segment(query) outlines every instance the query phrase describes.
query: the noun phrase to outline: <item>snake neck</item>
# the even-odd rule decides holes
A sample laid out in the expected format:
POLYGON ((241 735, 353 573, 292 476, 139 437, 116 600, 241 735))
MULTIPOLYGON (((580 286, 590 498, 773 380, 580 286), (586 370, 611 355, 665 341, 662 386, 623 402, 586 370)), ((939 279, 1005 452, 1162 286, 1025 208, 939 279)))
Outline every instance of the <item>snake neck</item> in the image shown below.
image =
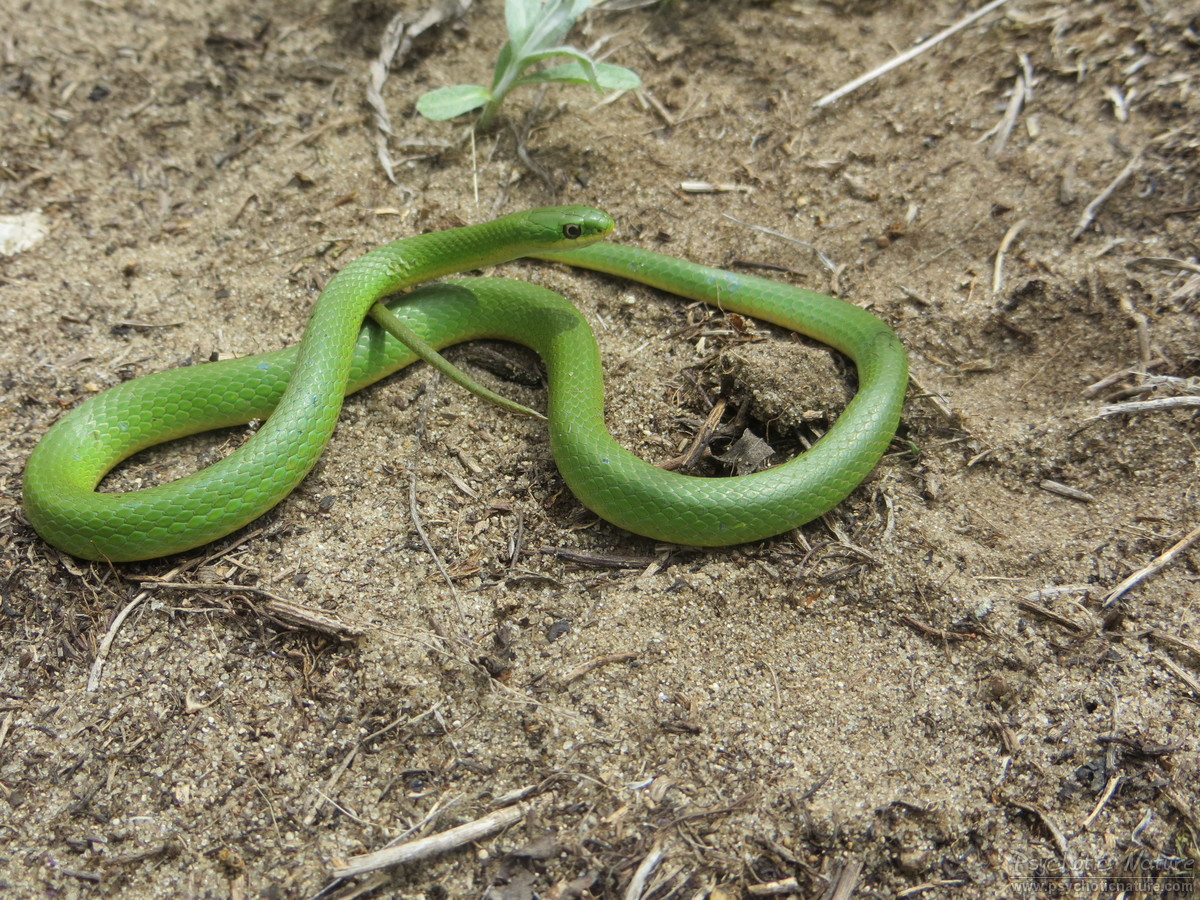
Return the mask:
POLYGON ((496 265, 540 252, 545 242, 530 225, 528 212, 518 212, 484 223, 406 237, 372 250, 338 273, 326 289, 350 287, 365 304, 364 311, 376 300, 416 284, 454 274, 496 265))

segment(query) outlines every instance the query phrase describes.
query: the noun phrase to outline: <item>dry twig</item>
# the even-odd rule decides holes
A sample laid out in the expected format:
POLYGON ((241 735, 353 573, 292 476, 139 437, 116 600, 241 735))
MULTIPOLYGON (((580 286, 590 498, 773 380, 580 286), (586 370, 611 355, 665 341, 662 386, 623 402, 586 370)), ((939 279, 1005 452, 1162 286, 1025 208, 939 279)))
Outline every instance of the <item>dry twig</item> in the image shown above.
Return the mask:
POLYGON ((1043 825, 1049 833, 1059 852, 1061 859, 1065 862, 1070 862, 1070 854, 1066 837, 1053 821, 1047 812, 1036 805, 1010 801, 1010 805, 1035 816, 1043 825))
POLYGON ((221 582, 207 583, 194 583, 153 580, 141 582, 148 588, 163 588, 191 592, 221 591, 254 594, 262 597, 266 602, 260 606, 249 603, 250 608, 288 627, 298 627, 326 634, 341 639, 361 637, 365 632, 363 628, 340 620, 315 607, 291 601, 256 586, 221 582))
POLYGON ((1106 596, 1102 605, 1108 607, 1118 600, 1129 590, 1145 579, 1150 577, 1170 564, 1200 538, 1200 526, 1197 526, 1182 539, 1157 557, 1149 564, 1143 568, 1133 573, 1125 579, 1106 596))
POLYGON ((569 684, 586 674, 605 665, 627 662, 636 659, 642 655, 640 651, 627 651, 599 657, 584 663, 574 668, 557 679, 559 684, 564 686, 569 684))
POLYGON ((1104 406, 1098 409, 1094 419, 1120 414, 1130 414, 1186 408, 1200 408, 1200 397, 1194 396, 1180 396, 1141 401, 1132 401, 1104 406))
POLYGON ((1086 503, 1091 503, 1096 501, 1096 497, 1089 493, 1054 480, 1049 479, 1045 479, 1039 482, 1039 487, 1044 490, 1071 499, 1086 503))
MULTIPOLYGON (((1013 87, 1008 106, 1000 122, 989 134, 994 134, 993 141, 987 152, 988 158, 995 158, 1002 152, 1008 141, 1019 117, 1023 105, 1028 102, 1031 94, 1031 85, 1024 73, 1018 73, 1013 87)), ((985 135, 980 141, 984 140, 990 135, 985 135)))
POLYGON ((1019 235, 1027 223, 1026 220, 1020 220, 1010 227, 1003 237, 1000 244, 995 257, 992 284, 992 294, 999 294, 1003 283, 1003 266, 1005 257, 1009 248, 1019 235))
POLYGON ((1004 4, 1008 0, 993 0, 984 6, 945 29, 929 39, 900 54, 877 68, 831 92, 814 102, 813 106, 818 108, 825 107, 869 82, 909 61, 963 29, 1004 4))
POLYGON ((1118 302, 1121 309, 1133 324, 1137 335, 1139 352, 1139 360, 1142 370, 1146 371, 1152 359, 1150 336, 1150 324, 1148 316, 1135 308, 1128 292, 1121 291, 1118 295, 1118 302))
MULTIPOLYGON (((110 624, 100 645, 90 671, 86 688, 87 692, 94 692, 98 690, 101 676, 114 640, 126 620, 150 595, 151 591, 147 589, 143 589, 120 611, 110 624)), ((179 574, 190 566, 186 563, 178 566, 169 571, 165 577, 170 578, 179 574)))
POLYGON ((624 900, 642 900, 649 877, 661 862, 666 853, 661 845, 656 843, 639 865, 628 885, 624 895, 624 900))
POLYGON ((934 881, 924 882, 903 890, 899 892, 895 895, 898 900, 917 896, 926 891, 941 887, 955 887, 966 883, 965 879, 942 879, 934 881))
POLYGON ((818 248, 812 244, 790 236, 774 229, 742 220, 727 213, 722 213, 723 217, 747 228, 776 237, 784 241, 808 250, 815 254, 823 266, 830 272, 836 272, 840 266, 818 248))
POLYGON ((1103 206, 1118 189, 1125 184, 1141 164, 1140 154, 1134 156, 1115 178, 1088 204, 1080 218, 1075 229, 1071 235, 1071 240, 1075 241, 1088 229, 1103 206))
POLYGON ((1154 629, 1149 631, 1147 636, 1153 640, 1190 652, 1200 659, 1200 643, 1193 642, 1163 631, 1159 629, 1154 629))
POLYGON ((1080 828, 1085 830, 1089 828, 1109 801, 1124 778, 1120 774, 1111 776, 1102 794, 1093 810, 1080 824, 1080 828))
POLYGON ((1158 661, 1189 688, 1196 697, 1200 700, 1200 682, 1193 676, 1168 657, 1161 654, 1157 656, 1158 661))
POLYGON ((720 426, 727 404, 724 399, 720 399, 714 405, 708 414, 702 426, 697 432, 690 445, 684 453, 661 463, 659 467, 665 470, 672 471, 693 466, 701 459, 709 448, 717 430, 720 426))
POLYGON ((846 864, 839 873, 830 900, 848 900, 854 894, 860 878, 864 864, 862 860, 856 859, 846 864))
MULTIPOLYGON (((143 589, 123 608, 113 620, 103 638, 90 671, 86 689, 89 693, 97 691, 104 666, 114 640, 128 616, 150 596, 150 589, 143 589)), ((180 564, 162 576, 162 580, 168 582, 183 572, 198 568, 227 553, 232 546, 249 541, 263 533, 265 529, 259 528, 241 536, 231 545, 227 545, 206 557, 194 559, 180 564)))
POLYGON ((980 635, 970 632, 958 632, 934 627, 926 624, 908 615, 901 615, 900 620, 918 632, 945 641, 961 641, 975 639, 980 635))
POLYGON ((377 157, 389 180, 394 184, 398 184, 394 171, 394 164, 388 148, 388 138, 394 134, 382 91, 392 64, 400 65, 407 55, 414 40, 426 30, 448 19, 461 17, 471 5, 474 0, 440 0, 429 7, 424 14, 410 22, 411 14, 403 10, 390 20, 381 39, 381 50, 370 66, 370 78, 365 95, 375 117, 377 157))
POLYGON ((778 881, 748 885, 746 889, 748 894, 752 896, 775 896, 781 894, 798 894, 801 890, 801 886, 795 875, 778 881))
POLYGON ((334 878, 347 878, 380 869, 427 858, 444 853, 493 834, 517 822, 527 814, 529 806, 519 805, 497 810, 481 818, 430 836, 392 847, 370 853, 359 855, 334 868, 333 873, 334 878))
POLYGON ((1028 612, 1033 613, 1072 631, 1082 632, 1086 630, 1083 626, 1071 619, 1062 615, 1047 607, 1025 598, 1021 598, 1016 601, 1018 607, 1028 612))
POLYGON ((421 522, 417 500, 417 479, 415 473, 410 473, 410 489, 409 494, 410 514, 414 527, 427 551, 433 559, 437 568, 445 581, 456 604, 461 623, 465 628, 467 619, 458 591, 442 561, 429 539, 421 522))

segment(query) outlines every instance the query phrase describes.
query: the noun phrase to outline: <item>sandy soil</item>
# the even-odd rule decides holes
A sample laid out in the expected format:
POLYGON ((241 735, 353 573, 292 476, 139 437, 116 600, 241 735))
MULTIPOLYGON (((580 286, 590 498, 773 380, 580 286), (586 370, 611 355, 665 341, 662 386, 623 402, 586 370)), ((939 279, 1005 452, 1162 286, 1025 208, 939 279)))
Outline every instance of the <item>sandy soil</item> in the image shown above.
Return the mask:
MULTIPOLYGON (((1200 368, 1200 5, 1190 0, 1015 1, 889 75, 820 111, 814 100, 960 18, 975 5, 952 2, 675 2, 587 19, 575 42, 598 40, 644 78, 644 92, 603 103, 582 87, 514 95, 507 110, 528 151, 522 161, 509 125, 470 144, 464 123, 433 124, 413 115, 415 99, 431 86, 486 79, 503 34, 500 0, 479 0, 460 23, 430 31, 385 85, 399 187, 382 174, 363 93, 384 25, 404 2, 0 1, 0 215, 43 211, 51 232, 40 245, 0 260, 0 626, 0 887, 9 896, 292 897, 374 895, 416 897, 732 897, 756 890, 800 897, 1025 896, 1021 880, 1040 864, 1103 875, 1195 869, 1200 863, 1200 552, 1193 545, 1107 607, 1108 592, 1200 525, 1195 407, 1096 417, 1111 402, 1195 395, 1200 368), (625 241, 835 291, 888 319, 909 347, 914 378, 898 440, 869 480, 833 513, 777 540, 712 552, 653 545, 588 515, 558 479, 541 425, 494 410, 419 366, 350 399, 321 464, 294 495, 244 533, 181 558, 124 566, 88 565, 50 549, 23 519, 20 478, 27 453, 64 410, 104 387, 147 372, 293 343, 321 286, 344 262, 389 239, 551 202, 590 202, 612 211, 625 241), (516 801, 523 816, 500 834, 427 860, 336 883, 340 860, 496 813, 516 801), (413 507, 454 590, 413 528, 413 507), (731 189, 687 194, 684 181, 731 189)), ((606 360, 612 432, 652 461, 676 456, 719 395, 748 406, 749 427, 784 451, 819 433, 845 401, 846 364, 799 339, 603 278, 520 264, 506 271, 568 292, 596 328, 606 360)), ((113 476, 117 488, 169 479, 212 460, 245 438, 241 429, 152 451, 113 476)), ((498 378, 458 350, 452 356, 502 393, 540 405, 542 389, 498 378)))

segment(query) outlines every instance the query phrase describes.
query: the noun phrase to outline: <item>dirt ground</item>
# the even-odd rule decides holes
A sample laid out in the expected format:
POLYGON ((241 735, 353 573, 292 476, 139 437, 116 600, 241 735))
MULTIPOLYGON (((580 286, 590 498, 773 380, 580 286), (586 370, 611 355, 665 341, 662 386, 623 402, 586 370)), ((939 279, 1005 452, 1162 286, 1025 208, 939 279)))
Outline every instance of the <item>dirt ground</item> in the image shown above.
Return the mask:
MULTIPOLYGON (((589 16, 571 38, 640 73, 644 90, 604 100, 581 86, 513 94, 501 130, 470 140, 467 122, 429 123, 412 110, 425 89, 487 79, 503 34, 501 0, 478 0, 461 21, 428 31, 383 87, 398 185, 382 172, 364 91, 388 19, 425 2, 0 0, 0 215, 44 214, 48 237, 0 261, 0 888, 6 896, 399 897, 890 897, 1115 896, 1101 882, 1058 877, 1139 874, 1142 890, 1193 897, 1200 858, 1200 548, 1185 549, 1109 604, 1109 592, 1200 526, 1196 388, 1200 367, 1200 5, 1192 0, 1015 0, 867 86, 819 110, 816 99, 962 18, 980 3, 866 0, 721 3, 684 0, 589 16), (351 258, 394 238, 553 202, 589 202, 612 212, 622 241, 839 294, 888 319, 910 350, 913 378, 899 436, 870 479, 828 516, 773 540, 718 551, 659 546, 595 519, 561 484, 541 424, 502 413, 417 366, 349 399, 323 460, 293 496, 242 533, 182 557, 130 565, 83 564, 48 547, 23 518, 20 477, 30 449, 64 411, 104 387, 145 373, 294 343, 322 285, 351 258), (340 881, 333 872, 350 857, 512 809, 516 824, 455 851, 340 881), (1107 404, 1184 397, 1179 407, 1101 415, 1107 404)), ((828 427, 854 383, 843 360, 802 339, 599 276, 522 263, 504 271, 567 292, 596 329, 606 361, 610 429, 626 446, 659 463, 686 447, 716 397, 784 454, 828 427)), ((150 451, 109 479, 116 489, 177 477, 238 445, 244 428, 150 451)), ((465 347, 450 354, 493 388, 535 406, 545 397, 465 347)), ((507 363, 528 371, 536 358, 498 344, 507 363)))

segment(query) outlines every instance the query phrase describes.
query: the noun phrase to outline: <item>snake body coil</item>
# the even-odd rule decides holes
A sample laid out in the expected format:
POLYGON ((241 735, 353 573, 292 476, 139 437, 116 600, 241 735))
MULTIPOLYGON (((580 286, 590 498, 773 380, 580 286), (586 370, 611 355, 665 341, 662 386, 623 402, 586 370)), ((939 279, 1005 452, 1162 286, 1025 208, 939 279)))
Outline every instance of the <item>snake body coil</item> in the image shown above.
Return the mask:
POLYGON ((825 436, 808 451, 781 466, 735 478, 698 478, 660 470, 621 448, 605 431, 600 360, 590 329, 572 305, 558 295, 532 285, 501 279, 474 279, 426 287, 387 304, 423 339, 436 348, 485 336, 529 345, 546 360, 549 380, 548 414, 553 454, 567 484, 586 506, 623 528, 661 540, 712 547, 760 539, 807 522, 839 503, 865 477, 887 448, 897 425, 907 381, 906 355, 890 327, 865 310, 822 294, 686 262, 656 253, 599 241, 613 229, 609 216, 587 207, 552 207, 509 215, 484 224, 405 238, 365 254, 333 277, 318 300, 299 346, 272 353, 160 372, 117 385, 72 410, 45 435, 29 458, 24 477, 24 505, 30 522, 47 541, 77 557, 123 561, 169 555, 214 540, 254 520, 286 497, 314 465, 334 429, 344 396, 414 361, 414 354, 363 317, 375 302, 420 282, 529 255, 606 272, 773 322, 831 345, 857 362, 860 390, 825 436), (158 486, 121 494, 95 491, 109 469, 136 451, 177 437, 265 418, 265 424, 236 452, 195 474, 158 486))

